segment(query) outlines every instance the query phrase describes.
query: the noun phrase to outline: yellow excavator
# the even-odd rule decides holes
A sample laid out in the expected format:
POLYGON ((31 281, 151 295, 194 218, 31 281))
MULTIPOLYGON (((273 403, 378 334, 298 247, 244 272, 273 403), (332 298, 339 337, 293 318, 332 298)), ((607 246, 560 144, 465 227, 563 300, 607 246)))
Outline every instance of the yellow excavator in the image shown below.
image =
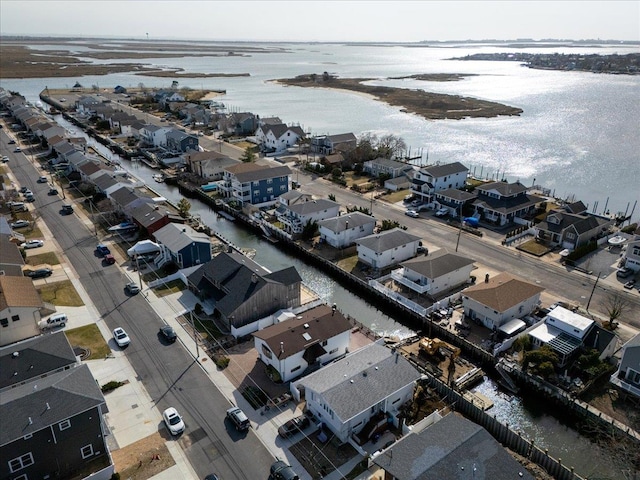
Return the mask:
POLYGON ((419 351, 424 354, 431 356, 438 354, 448 358, 452 355, 456 358, 460 355, 460 349, 438 338, 434 338, 424 337, 420 342, 419 347, 419 351))

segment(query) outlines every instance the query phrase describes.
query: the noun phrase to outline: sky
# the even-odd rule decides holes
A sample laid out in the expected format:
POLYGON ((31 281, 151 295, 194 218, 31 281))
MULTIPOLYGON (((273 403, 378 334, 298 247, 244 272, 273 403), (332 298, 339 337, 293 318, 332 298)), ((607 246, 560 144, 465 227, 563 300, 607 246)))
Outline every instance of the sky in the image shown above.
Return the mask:
POLYGON ((240 0, 231 1, 189 0, 156 1, 146 0, 0 0, 0 34, 36 36, 89 36, 138 38, 161 39, 192 39, 236 41, 398 42, 466 40, 563 39, 640 40, 640 0, 610 1, 566 1, 558 0, 524 1, 505 0, 499 1, 412 1, 360 0, 352 1, 324 0, 256 1, 240 0))

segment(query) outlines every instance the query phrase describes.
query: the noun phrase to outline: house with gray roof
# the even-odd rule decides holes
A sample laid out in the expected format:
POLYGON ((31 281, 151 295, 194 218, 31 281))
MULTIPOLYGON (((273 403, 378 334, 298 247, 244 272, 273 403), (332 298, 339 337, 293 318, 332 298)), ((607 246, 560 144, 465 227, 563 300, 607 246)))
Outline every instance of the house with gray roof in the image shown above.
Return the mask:
POLYGON ((154 232, 153 236, 161 248, 160 256, 156 260, 156 264, 160 266, 169 261, 173 262, 181 269, 206 263, 211 260, 212 256, 211 247, 211 241, 208 235, 204 233, 196 231, 188 225, 184 224, 170 223, 154 232))
POLYGON ((395 160, 384 158, 378 158, 370 161, 364 162, 363 167, 363 171, 375 178, 379 177, 381 175, 388 175, 392 178, 403 176, 409 171, 412 171, 416 168, 412 165, 395 160))
POLYGON ((436 192, 434 199, 439 208, 447 208, 449 212, 448 214, 453 217, 457 217, 464 214, 462 209, 467 210, 466 205, 471 205, 473 201, 477 198, 477 193, 453 188, 447 189, 436 192))
POLYGON ((235 200, 242 205, 249 204, 256 206, 267 206, 275 204, 278 197, 289 190, 291 170, 286 166, 273 167, 254 163, 241 163, 225 168, 223 180, 220 185, 220 191, 226 198, 235 200))
POLYGON ((97 191, 108 195, 114 191, 122 187, 119 181, 115 178, 113 172, 103 171, 101 174, 94 178, 93 182, 96 187, 97 191))
POLYGON ((190 150, 197 151, 199 150, 199 142, 197 137, 178 129, 172 129, 166 133, 166 145, 168 149, 174 152, 186 152, 190 150))
POLYGON ((436 192, 448 189, 459 189, 465 186, 468 174, 468 170, 464 165, 459 162, 454 162, 447 164, 439 164, 420 167, 412 180, 411 192, 424 203, 431 204, 435 199, 436 192))
POLYGON ((283 225, 286 232, 292 234, 300 234, 308 223, 318 222, 338 215, 340 207, 338 203, 328 199, 309 199, 311 200, 297 202, 287 205, 280 204, 276 211, 276 216, 283 225))
POLYGON ((394 280, 419 294, 427 294, 432 297, 436 297, 461 286, 469 282, 471 272, 474 268, 474 261, 463 256, 451 253, 441 249, 427 256, 420 256, 401 263, 399 268, 393 271, 391 275, 394 280))
POLYGON ((330 135, 316 136, 311 139, 310 146, 311 151, 317 153, 324 155, 331 155, 337 152, 348 152, 354 150, 357 145, 357 138, 352 132, 347 133, 330 135))
POLYGON ((284 151, 288 148, 298 143, 299 139, 304 139, 306 135, 300 126, 293 126, 290 127, 283 123, 278 124, 264 124, 258 127, 255 134, 256 139, 262 151, 270 153, 276 153, 284 151))
POLYGON ((508 480, 517 479, 534 480, 533 476, 496 440, 484 428, 456 413, 451 412, 430 425, 416 425, 412 431, 387 448, 375 453, 371 461, 384 470, 384 478, 392 478, 396 480, 469 479, 482 480, 508 480))
POLYGON ((2 422, 0 433, 0 478, 6 479, 49 478, 74 478, 80 471, 85 477, 110 478, 114 471, 105 436, 107 429, 103 416, 108 412, 105 401, 99 386, 86 365, 79 363, 64 333, 44 335, 0 348, 0 418, 12 420, 2 422))
POLYGON ((527 219, 533 215, 539 205, 546 200, 546 198, 528 194, 525 186, 519 182, 512 183, 502 182, 489 182, 489 183, 477 186, 475 190, 477 197, 472 203, 476 213, 479 215, 480 219, 497 225, 502 226, 512 223, 517 219, 527 219))
POLYGON ((410 234, 399 228, 388 230, 361 238, 356 241, 358 256, 359 260, 375 269, 382 269, 397 264, 415 256, 420 245, 420 237, 410 234))
POLYGON ((623 345, 622 350, 622 355, 616 372, 611 377, 609 381, 621 391, 625 392, 637 398, 640 398, 640 334, 638 334, 623 345))
POLYGON ((191 172, 196 174, 207 180, 218 180, 222 179, 226 168, 239 164, 239 162, 221 153, 214 151, 188 151, 183 156, 185 162, 191 172))
POLYGON ((318 222, 318 225, 321 241, 335 248, 344 248, 352 245, 359 239, 373 234, 376 223, 376 218, 357 211, 346 214, 332 217, 318 222))
POLYGON ((536 232, 536 238, 552 247, 559 246, 564 249, 574 250, 580 246, 584 245, 590 241, 598 238, 607 232, 613 226, 615 219, 587 213, 575 214, 560 210, 552 210, 547 215, 545 220, 535 225, 536 232))
POLYGON ((295 267, 289 267, 272 273, 243 254, 231 251, 216 255, 212 260, 202 265, 187 277, 189 288, 201 298, 215 303, 214 313, 235 337, 244 336, 257 330, 259 320, 282 309, 293 309, 301 306, 301 288, 302 280, 295 267))
POLYGON ((364 444, 377 433, 376 427, 382 422, 386 429, 386 422, 391 422, 398 427, 401 406, 412 399, 415 383, 422 375, 401 355, 386 348, 381 341, 363 347, 291 384, 291 392, 298 401, 303 395, 307 407, 322 424, 342 442, 353 440, 360 444, 364 444))
POLYGON ((180 218, 177 214, 173 214, 166 206, 161 205, 151 202, 144 202, 140 203, 135 203, 128 212, 128 216, 132 222, 151 235, 172 221, 172 217, 178 217, 176 220, 180 218))
MULTIPOLYGON (((0 252, 3 252, 0 256, 0 276, 23 276, 23 268, 25 264, 24 259, 16 242, 11 241, 11 233, 4 234, 6 233, 0 232, 0 252)), ((5 217, 0 217, 0 224, 8 230, 11 230, 5 217)))
POLYGON ((255 349, 258 353, 259 358, 265 365, 273 367, 279 374, 282 381, 287 382, 315 370, 347 353, 352 325, 338 310, 324 304, 290 317, 285 316, 285 320, 253 333, 255 349))

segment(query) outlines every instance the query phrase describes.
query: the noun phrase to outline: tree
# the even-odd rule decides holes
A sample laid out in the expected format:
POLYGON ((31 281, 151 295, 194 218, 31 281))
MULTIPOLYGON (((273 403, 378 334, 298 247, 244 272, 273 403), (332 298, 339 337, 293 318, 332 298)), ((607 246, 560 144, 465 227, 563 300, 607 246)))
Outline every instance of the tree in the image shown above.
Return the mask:
POLYGON ((303 228, 303 230, 301 234, 301 238, 305 240, 309 240, 318 234, 318 225, 316 221, 311 222, 310 219, 303 228))
POLYGON ((377 149, 378 156, 386 158, 392 158, 401 156, 407 149, 405 141, 400 137, 396 136, 392 134, 388 134, 381 137, 376 145, 377 149))
POLYGON ((186 218, 189 216, 189 212, 191 208, 191 204, 186 198, 182 198, 178 203, 177 206, 179 213, 179 214, 182 218, 186 218))
POLYGON ((522 361, 522 368, 523 372, 527 372, 530 368, 533 374, 538 374, 544 377, 551 375, 558 363, 558 355, 552 348, 547 345, 545 345, 538 349, 529 351, 524 353, 522 361))
POLYGON ((332 176, 334 179, 338 179, 341 178, 343 173, 341 169, 337 167, 335 167, 332 171, 332 176))
POLYGON ((385 231, 400 227, 400 225, 397 221, 393 221, 388 219, 384 219, 381 224, 380 231, 385 231))
POLYGON ((332 194, 332 193, 328 195, 328 199, 335 202, 336 200, 335 194, 332 194))
POLYGON ((616 320, 623 316, 624 313, 630 308, 629 301, 618 292, 609 292, 605 298, 603 306, 609 317, 609 325, 613 330, 617 325, 616 320))
POLYGON ((241 161, 245 163, 250 163, 254 161, 255 161, 256 156, 253 150, 253 147, 247 147, 244 152, 242 156, 240 158, 241 161))

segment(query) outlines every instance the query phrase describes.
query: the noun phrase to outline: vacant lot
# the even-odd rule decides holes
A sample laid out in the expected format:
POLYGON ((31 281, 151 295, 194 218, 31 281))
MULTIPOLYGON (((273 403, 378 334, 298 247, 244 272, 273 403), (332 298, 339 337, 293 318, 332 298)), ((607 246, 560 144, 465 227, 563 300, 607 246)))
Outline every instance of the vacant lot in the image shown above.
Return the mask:
POLYGON ((145 480, 176 464, 173 458, 170 454, 165 444, 165 440, 160 433, 156 433, 115 451, 112 454, 116 472, 120 473, 120 479, 145 480))
POLYGON ((85 305, 70 280, 64 280, 64 281, 46 284, 37 289, 43 301, 51 303, 57 306, 81 306, 85 305))

